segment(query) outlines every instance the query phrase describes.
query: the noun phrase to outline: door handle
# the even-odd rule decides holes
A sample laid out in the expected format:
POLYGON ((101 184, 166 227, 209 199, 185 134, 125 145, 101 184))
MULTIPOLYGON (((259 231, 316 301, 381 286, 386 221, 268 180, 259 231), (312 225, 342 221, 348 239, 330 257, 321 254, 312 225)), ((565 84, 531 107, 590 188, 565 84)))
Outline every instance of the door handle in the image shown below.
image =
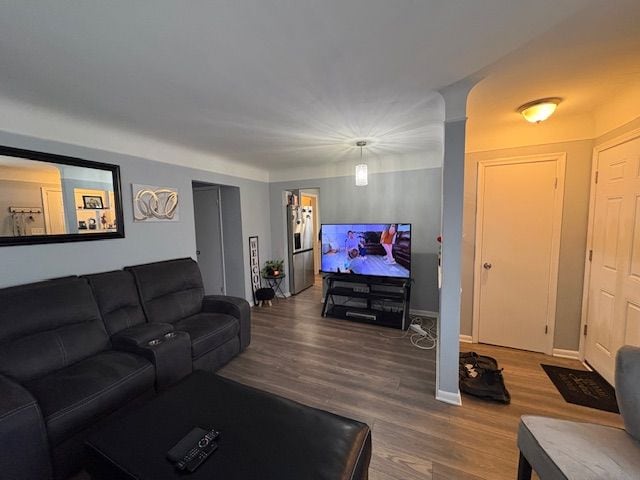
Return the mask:
POLYGON ((483 265, 483 268, 488 270, 492 268, 492 264, 490 263, 485 262, 483 265))

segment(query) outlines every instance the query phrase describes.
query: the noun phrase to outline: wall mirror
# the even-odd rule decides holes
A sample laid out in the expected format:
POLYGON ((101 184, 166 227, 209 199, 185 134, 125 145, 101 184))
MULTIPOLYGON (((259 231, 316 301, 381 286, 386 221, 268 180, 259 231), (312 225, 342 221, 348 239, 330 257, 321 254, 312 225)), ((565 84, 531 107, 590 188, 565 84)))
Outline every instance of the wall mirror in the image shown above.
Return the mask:
POLYGON ((0 146, 0 246, 94 240, 124 237, 123 213, 119 170, 118 166, 77 158, 0 146))

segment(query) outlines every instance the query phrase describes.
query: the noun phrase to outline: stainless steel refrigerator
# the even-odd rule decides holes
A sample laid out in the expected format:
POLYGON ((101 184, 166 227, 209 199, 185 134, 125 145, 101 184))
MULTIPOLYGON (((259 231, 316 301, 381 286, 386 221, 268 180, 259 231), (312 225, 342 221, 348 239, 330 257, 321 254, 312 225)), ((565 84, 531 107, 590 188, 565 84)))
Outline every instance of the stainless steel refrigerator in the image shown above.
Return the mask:
POLYGON ((289 258, 289 266, 290 288, 292 294, 296 294, 313 285, 315 272, 314 265, 314 254, 313 250, 314 240, 314 226, 313 209, 309 206, 297 206, 289 205, 287 208, 287 215, 289 258))

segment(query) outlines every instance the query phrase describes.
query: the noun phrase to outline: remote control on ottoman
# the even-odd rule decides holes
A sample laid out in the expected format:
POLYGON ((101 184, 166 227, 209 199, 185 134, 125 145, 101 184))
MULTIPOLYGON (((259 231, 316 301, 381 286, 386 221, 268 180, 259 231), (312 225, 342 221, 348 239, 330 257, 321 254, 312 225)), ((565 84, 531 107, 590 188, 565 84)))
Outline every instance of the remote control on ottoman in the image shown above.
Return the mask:
POLYGON ((175 465, 178 470, 185 470, 189 472, 195 471, 218 447, 216 441, 219 437, 220 433, 214 429, 208 430, 197 427, 193 429, 167 453, 167 457, 170 461, 175 462, 175 465))

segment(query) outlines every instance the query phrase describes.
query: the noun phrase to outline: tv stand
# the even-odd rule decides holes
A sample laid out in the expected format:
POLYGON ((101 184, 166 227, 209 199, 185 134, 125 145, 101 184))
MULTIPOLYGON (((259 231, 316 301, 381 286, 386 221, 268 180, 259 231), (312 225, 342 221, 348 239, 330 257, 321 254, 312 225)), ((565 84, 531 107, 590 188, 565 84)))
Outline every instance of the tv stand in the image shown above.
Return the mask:
POLYGON ((409 327, 410 321, 409 315, 411 279, 402 279, 360 276, 345 274, 332 274, 324 278, 327 283, 322 312, 323 317, 327 316, 375 324, 405 330, 409 327))

